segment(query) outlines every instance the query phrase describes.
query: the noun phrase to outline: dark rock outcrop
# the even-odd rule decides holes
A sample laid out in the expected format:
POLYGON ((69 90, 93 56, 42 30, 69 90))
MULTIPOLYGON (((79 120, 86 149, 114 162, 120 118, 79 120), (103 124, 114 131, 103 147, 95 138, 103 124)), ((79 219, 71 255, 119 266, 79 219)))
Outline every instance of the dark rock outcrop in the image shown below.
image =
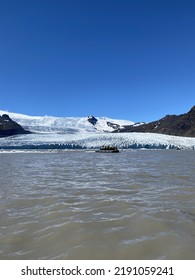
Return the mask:
POLYGON ((191 137, 195 137, 195 106, 193 106, 191 110, 187 113, 179 115, 168 115, 163 118, 159 120, 138 126, 132 126, 134 125, 126 126, 125 126, 114 131, 115 132, 143 132, 158 133, 170 135, 180 136, 191 137))
POLYGON ((88 122, 89 122, 93 125, 97 125, 96 124, 98 120, 93 116, 88 116, 88 120, 87 118, 88 122))
POLYGON ((22 134, 29 134, 30 132, 26 130, 25 130, 16 122, 11 119, 7 114, 2 114, 4 115, 0 116, 0 137, 13 136, 11 135, 22 134))
POLYGON ((107 125, 112 128, 115 129, 121 128, 120 127, 120 125, 110 122, 107 122, 107 125))

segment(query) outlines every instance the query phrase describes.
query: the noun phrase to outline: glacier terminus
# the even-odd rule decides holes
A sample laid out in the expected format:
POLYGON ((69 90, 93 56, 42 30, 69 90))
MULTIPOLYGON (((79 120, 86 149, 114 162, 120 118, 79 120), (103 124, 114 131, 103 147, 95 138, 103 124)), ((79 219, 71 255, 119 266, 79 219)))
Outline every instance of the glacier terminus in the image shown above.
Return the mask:
POLYGON ((17 122, 25 129, 31 131, 31 134, 23 134, 0 138, 0 149, 79 149, 97 149, 103 145, 107 146, 108 145, 116 146, 120 149, 195 149, 195 138, 191 137, 184 137, 153 133, 130 132, 124 133, 111 133, 119 128, 129 125, 135 126, 139 126, 141 123, 135 123, 131 121, 112 119, 105 117, 95 117, 91 116, 85 117, 63 117, 41 116, 31 116, 4 111, 0 110, 0 115, 8 114, 10 118, 17 122))

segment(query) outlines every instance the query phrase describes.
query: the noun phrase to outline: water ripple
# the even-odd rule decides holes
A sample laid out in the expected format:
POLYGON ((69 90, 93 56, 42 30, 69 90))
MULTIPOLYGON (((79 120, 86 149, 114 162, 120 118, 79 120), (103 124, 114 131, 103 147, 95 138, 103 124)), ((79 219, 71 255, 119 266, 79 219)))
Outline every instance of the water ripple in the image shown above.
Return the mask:
POLYGON ((195 159, 193 151, 153 151, 123 151, 117 155, 106 155, 97 153, 75 152, 56 152, 0 154, 1 159, 0 174, 1 178, 0 197, 0 238, 1 246, 0 259, 194 259, 195 253, 195 169, 195 159))

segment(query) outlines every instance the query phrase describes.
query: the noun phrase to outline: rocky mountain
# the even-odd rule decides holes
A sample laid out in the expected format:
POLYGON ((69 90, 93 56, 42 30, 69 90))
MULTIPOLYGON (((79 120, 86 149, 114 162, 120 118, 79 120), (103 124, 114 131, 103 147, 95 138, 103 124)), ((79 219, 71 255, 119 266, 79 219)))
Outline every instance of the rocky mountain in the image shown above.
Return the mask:
POLYGON ((195 106, 193 106, 189 112, 184 114, 178 115, 167 115, 163 118, 159 120, 145 124, 144 124, 137 126, 128 125, 121 128, 116 129, 114 132, 141 132, 158 133, 162 134, 180 136, 191 137, 195 137, 195 106))
POLYGON ((26 134, 30 133, 29 131, 25 130, 16 122, 11 119, 7 114, 3 114, 2 117, 0 114, 0 137, 13 136, 11 135, 22 134, 26 134))

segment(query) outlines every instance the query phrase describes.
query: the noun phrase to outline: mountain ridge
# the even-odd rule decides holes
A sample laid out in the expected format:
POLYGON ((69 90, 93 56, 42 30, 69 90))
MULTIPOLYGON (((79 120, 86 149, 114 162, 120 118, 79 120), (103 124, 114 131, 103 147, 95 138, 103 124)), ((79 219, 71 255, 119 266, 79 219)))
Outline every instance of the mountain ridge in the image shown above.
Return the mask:
MULTIPOLYGON (((115 129, 121 127, 124 125, 133 125, 133 122, 124 120, 118 120, 112 119, 105 117, 101 117, 95 118, 94 116, 82 117, 63 117, 41 116, 31 116, 20 114, 8 112, 0 110, 0 114, 9 114, 10 120, 12 119, 14 122, 19 124, 26 131, 30 131, 33 133, 51 133, 64 134, 87 133, 94 133, 111 132, 115 129)), ((0 135, 1 133, 1 127, 0 129, 0 135)), ((13 132, 13 135, 17 134, 13 132)), ((7 136, 11 135, 11 133, 8 135, 7 136)), ((1 136, 5 136, 7 135, 3 135, 1 136)))
POLYGON ((101 117, 97 118, 93 116, 83 117, 69 117, 31 116, 21 114, 11 113, 0 110, 0 127, 0 137, 4 137, 18 134, 37 133, 57 133, 61 134, 90 133, 100 133, 105 132, 122 133, 131 132, 152 133, 156 133, 176 136, 195 137, 195 106, 193 106, 188 113, 177 115, 167 115, 159 120, 148 123, 135 123, 131 121, 110 119, 105 117, 101 117))
POLYGON ((124 126, 123 128, 119 128, 112 132, 116 133, 120 132, 121 133, 134 132, 153 133, 157 133, 176 136, 195 137, 195 106, 193 106, 190 110, 189 112, 183 114, 177 115, 167 115, 159 120, 137 126, 124 126))

